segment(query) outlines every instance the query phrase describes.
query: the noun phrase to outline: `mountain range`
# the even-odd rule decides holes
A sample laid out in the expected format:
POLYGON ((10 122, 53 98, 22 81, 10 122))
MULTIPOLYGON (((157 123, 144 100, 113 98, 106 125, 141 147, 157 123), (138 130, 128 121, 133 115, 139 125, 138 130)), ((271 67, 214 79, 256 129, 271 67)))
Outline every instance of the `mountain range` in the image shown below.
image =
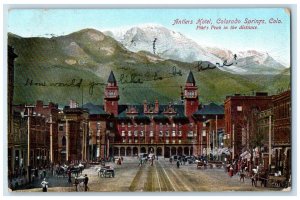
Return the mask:
MULTIPOLYGON (((181 103, 180 94, 190 70, 192 70, 198 87, 200 102, 205 103, 212 102, 223 103, 227 95, 231 95, 235 93, 249 94, 255 91, 266 91, 273 94, 281 88, 287 88, 290 82, 290 75, 289 68, 282 69, 280 65, 275 66, 281 69, 274 73, 261 74, 249 73, 235 73, 224 67, 207 70, 199 69, 199 61, 203 61, 201 65, 209 65, 213 66, 216 61, 220 62, 231 56, 228 51, 228 56, 221 54, 215 49, 209 49, 202 48, 196 43, 179 33, 173 32, 165 28, 161 27, 160 37, 164 36, 177 41, 170 46, 165 41, 164 45, 159 36, 155 45, 155 52, 153 52, 153 40, 150 44, 151 39, 154 35, 144 33, 138 28, 127 31, 122 40, 109 32, 104 33, 94 29, 84 29, 68 35, 48 38, 38 37, 24 38, 11 33, 8 34, 8 44, 12 46, 18 56, 15 61, 14 104, 27 103, 33 103, 37 100, 50 101, 64 105, 71 99, 75 100, 80 104, 89 102, 97 104, 103 103, 104 88, 111 70, 114 71, 120 89, 120 103, 140 104, 145 100, 150 102, 157 99, 162 103, 181 103), (130 44, 134 34, 137 33, 134 46, 130 44), (197 49, 196 53, 191 50, 197 49), (184 48, 184 53, 180 52, 184 48), (162 51, 163 46, 166 50, 162 51)), ((277 63, 274 59, 267 57, 261 63, 271 68, 272 62, 277 63)), ((252 62, 248 55, 244 62, 252 62)))
POLYGON ((226 49, 222 49, 214 47, 204 47, 180 33, 170 30, 163 26, 156 24, 144 24, 126 29, 116 29, 112 31, 104 31, 105 34, 112 37, 118 41, 131 51, 135 52, 146 51, 153 53, 165 59, 171 59, 184 62, 208 61, 214 64, 217 63, 223 64, 225 60, 229 63, 234 65, 220 67, 221 70, 239 74, 277 74, 287 68, 273 58, 266 52, 261 52, 254 50, 242 51, 233 53, 232 51, 226 49), (234 55, 236 55, 236 59, 234 59, 234 55))

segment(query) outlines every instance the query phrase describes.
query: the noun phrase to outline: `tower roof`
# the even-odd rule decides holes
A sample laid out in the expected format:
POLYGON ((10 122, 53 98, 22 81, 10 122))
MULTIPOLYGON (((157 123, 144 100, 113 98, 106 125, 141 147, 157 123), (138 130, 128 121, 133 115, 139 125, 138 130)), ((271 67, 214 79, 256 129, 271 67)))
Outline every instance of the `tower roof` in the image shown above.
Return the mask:
POLYGON ((111 71, 111 72, 108 79, 108 83, 116 83, 116 81, 113 71, 111 71))
POLYGON ((187 83, 191 83, 195 84, 195 81, 192 71, 190 71, 188 76, 186 84, 187 83))

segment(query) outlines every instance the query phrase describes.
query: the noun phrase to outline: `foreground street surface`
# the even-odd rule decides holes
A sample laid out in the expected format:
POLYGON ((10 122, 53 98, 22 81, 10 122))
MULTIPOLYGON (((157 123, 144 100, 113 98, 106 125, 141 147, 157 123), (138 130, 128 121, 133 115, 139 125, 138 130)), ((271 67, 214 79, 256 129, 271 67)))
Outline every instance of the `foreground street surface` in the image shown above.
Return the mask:
MULTIPOLYGON (((234 191, 281 191, 283 188, 269 187, 261 187, 259 181, 256 188, 251 185, 251 179, 247 178, 246 177, 245 182, 240 182, 238 174, 230 178, 223 168, 203 169, 197 169, 195 164, 180 165, 178 169, 175 162, 171 164, 168 159, 159 158, 158 160, 155 160, 152 167, 149 162, 140 166, 138 158, 125 157, 122 165, 117 165, 114 163, 106 163, 115 169, 115 178, 109 178, 99 177, 97 171, 98 166, 91 166, 83 171, 83 175, 87 174, 89 178, 88 188, 89 188, 88 192, 211 192, 234 191)), ((75 192, 74 177, 72 179, 72 184, 68 184, 68 177, 49 177, 47 180, 49 184, 48 192, 75 192)), ((42 180, 35 182, 34 188, 28 189, 18 190, 15 192, 43 192, 40 184, 42 180)), ((84 188, 83 185, 78 185, 78 192, 84 192, 84 188)))

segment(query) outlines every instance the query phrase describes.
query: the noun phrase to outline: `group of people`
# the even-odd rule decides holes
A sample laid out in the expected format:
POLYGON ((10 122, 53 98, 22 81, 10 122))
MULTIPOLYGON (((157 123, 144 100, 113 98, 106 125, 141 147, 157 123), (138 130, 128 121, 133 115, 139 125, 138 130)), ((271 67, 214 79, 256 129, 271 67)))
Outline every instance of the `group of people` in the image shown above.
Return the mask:
POLYGON ((225 170, 228 173, 229 177, 233 177, 233 175, 238 174, 240 178, 239 180, 244 182, 246 177, 249 177, 251 180, 251 185, 256 188, 258 180, 259 181, 261 181, 261 186, 262 186, 266 187, 267 183, 268 171, 266 170, 261 166, 248 167, 247 163, 245 160, 239 159, 241 160, 234 160, 230 162, 227 162, 225 170))
MULTIPOLYGON (((84 187, 84 191, 88 191, 89 187, 88 189, 88 186, 89 179, 86 173, 85 176, 82 178, 80 178, 76 176, 74 182, 75 190, 77 193, 79 187, 78 187, 82 182, 82 184, 84 187), (80 180, 83 180, 81 183, 80 180)), ((42 191, 47 193, 49 184, 47 181, 45 177, 41 183, 42 187, 42 191)), ((69 183, 72 183, 71 179, 69 177, 69 183)))
POLYGON ((80 182, 80 178, 76 177, 75 178, 74 184, 75 186, 75 191, 77 192, 79 191, 78 187, 79 188, 78 186, 82 183, 83 183, 84 189, 84 191, 88 191, 89 190, 88 185, 89 179, 86 173, 85 175, 82 182, 80 182))

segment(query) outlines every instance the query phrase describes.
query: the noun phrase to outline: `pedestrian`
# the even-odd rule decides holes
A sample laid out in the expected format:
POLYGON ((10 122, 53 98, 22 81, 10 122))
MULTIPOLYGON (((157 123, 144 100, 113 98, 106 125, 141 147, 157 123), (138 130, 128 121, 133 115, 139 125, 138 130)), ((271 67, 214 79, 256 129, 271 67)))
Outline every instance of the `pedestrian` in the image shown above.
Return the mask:
POLYGON ((88 187, 87 184, 88 186, 88 181, 89 179, 86 173, 85 175, 84 183, 85 187, 85 191, 88 191, 88 187))
POLYGON ((232 177, 233 175, 233 167, 234 166, 230 165, 229 172, 229 176, 232 177))
POLYGON ((141 158, 140 158, 139 162, 139 166, 142 166, 143 162, 141 158))
POLYGON ((78 189, 78 186, 79 182, 77 177, 75 177, 74 186, 75 184, 75 190, 77 193, 78 189))
POLYGON ((177 166, 177 167, 178 169, 180 165, 180 161, 178 159, 176 164, 177 166))
POLYGON ((46 178, 46 169, 44 167, 43 172, 43 177, 46 178))
POLYGON ((71 184, 72 182, 71 177, 71 173, 72 175, 70 168, 67 173, 68 173, 68 183, 71 184))
POLYGON ((257 186, 256 182, 257 183, 256 177, 257 179, 256 173, 252 173, 251 179, 252 185, 252 186, 256 187, 257 186))
POLYGON ((42 186, 42 190, 43 192, 47 192, 48 186, 48 181, 47 183, 46 178, 44 178, 41 184, 42 186))

